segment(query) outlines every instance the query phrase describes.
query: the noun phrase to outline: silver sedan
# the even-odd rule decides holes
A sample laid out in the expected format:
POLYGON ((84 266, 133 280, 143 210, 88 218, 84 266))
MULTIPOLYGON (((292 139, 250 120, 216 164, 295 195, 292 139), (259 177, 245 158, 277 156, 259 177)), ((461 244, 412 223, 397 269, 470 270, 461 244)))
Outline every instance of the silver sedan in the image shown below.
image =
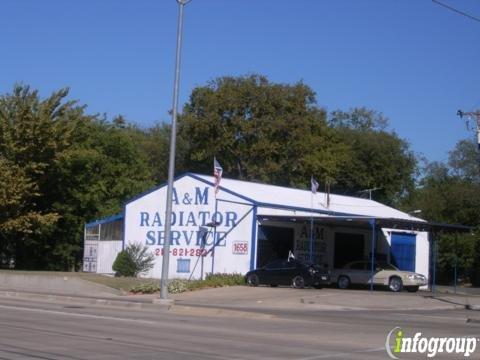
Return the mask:
MULTIPOLYGON (((387 286, 391 291, 398 292, 405 288, 408 292, 414 292, 418 291, 419 287, 427 284, 427 279, 424 275, 412 272, 400 270, 391 264, 378 262, 374 266, 373 285, 387 286)), ((348 288, 351 284, 366 285, 370 284, 372 276, 371 269, 371 262, 367 261, 357 261, 346 264, 342 269, 334 269, 331 276, 332 283, 337 283, 338 287, 342 289, 348 288)))

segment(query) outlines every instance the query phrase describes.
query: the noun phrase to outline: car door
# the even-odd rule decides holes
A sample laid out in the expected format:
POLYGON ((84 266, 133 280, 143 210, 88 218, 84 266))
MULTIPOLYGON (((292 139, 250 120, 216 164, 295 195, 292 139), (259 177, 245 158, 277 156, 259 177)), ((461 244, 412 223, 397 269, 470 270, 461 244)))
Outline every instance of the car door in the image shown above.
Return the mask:
POLYGON ((262 274, 263 278, 261 280, 262 283, 267 284, 271 284, 276 285, 280 284, 278 279, 281 279, 281 274, 283 270, 285 261, 283 260, 276 260, 266 265, 262 274))
POLYGON ((293 278, 302 270, 299 270, 299 266, 298 262, 294 260, 289 260, 291 261, 285 261, 282 272, 278 275, 281 277, 279 284, 286 285, 291 285, 293 278))
POLYGON ((379 264, 375 264, 376 268, 374 279, 374 284, 380 285, 388 283, 388 280, 390 272, 389 271, 384 269, 383 265, 379 264))
POLYGON ((371 273, 370 268, 367 269, 367 263, 363 261, 359 261, 359 262, 352 263, 350 267, 349 274, 351 282, 355 284, 368 284, 370 279, 371 273))

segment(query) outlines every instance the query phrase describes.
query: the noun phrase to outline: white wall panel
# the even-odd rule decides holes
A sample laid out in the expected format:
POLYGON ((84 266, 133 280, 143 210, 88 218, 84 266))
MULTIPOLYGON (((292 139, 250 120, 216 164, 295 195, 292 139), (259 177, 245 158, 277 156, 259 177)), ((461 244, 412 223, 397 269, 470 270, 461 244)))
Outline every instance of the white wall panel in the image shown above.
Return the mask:
POLYGON ((113 274, 114 272, 112 268, 113 263, 115 260, 118 254, 122 249, 122 241, 98 241, 98 247, 97 254, 98 252, 97 269, 97 273, 106 274, 113 274))
MULTIPOLYGON (((212 186, 189 176, 175 180, 172 209, 172 240, 170 248, 169 269, 169 278, 189 278, 193 271, 193 278, 200 278, 203 258, 203 274, 212 273, 212 262, 214 273, 244 273, 249 270, 253 243, 251 241, 253 216, 252 205, 241 198, 224 191, 219 191, 216 197, 212 186), (214 216, 219 223, 215 231, 209 234, 204 253, 212 248, 215 234, 216 241, 223 238, 215 249, 214 257, 211 252, 204 257, 198 255, 202 253, 200 238, 200 227, 204 227, 211 222, 214 216), (178 272, 178 260, 191 264, 188 272, 178 272)), ((164 227, 165 222, 166 192, 165 186, 143 196, 136 200, 127 204, 125 210, 125 247, 132 243, 139 243, 148 246, 157 259, 154 267, 146 276, 159 278, 161 274, 163 245, 165 240, 164 227)))

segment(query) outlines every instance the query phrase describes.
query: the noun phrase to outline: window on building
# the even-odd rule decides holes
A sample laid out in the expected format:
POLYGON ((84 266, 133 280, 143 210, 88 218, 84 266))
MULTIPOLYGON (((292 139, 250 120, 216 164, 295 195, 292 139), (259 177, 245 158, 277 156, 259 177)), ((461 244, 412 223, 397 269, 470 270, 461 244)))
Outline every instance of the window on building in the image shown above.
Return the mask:
POLYGON ((190 273, 190 259, 178 259, 177 262, 177 273, 190 273))

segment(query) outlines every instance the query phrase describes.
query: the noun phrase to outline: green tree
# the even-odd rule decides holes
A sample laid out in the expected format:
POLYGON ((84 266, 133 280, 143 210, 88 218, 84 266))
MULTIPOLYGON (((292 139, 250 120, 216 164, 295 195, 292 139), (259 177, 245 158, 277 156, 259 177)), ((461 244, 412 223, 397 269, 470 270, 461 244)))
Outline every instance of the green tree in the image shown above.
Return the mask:
MULTIPOLYGON (((34 264, 35 249, 42 243, 41 236, 51 231, 56 224, 60 216, 53 208, 46 206, 45 191, 49 184, 49 173, 58 154, 68 146, 70 130, 68 120, 72 113, 73 104, 69 102, 62 103, 62 99, 66 96, 68 90, 64 89, 54 93, 47 99, 43 101, 38 98, 38 93, 25 86, 15 86, 13 93, 0 97, 0 162, 2 169, 0 173, 0 180, 2 186, 0 239, 2 239, 0 250, 3 256, 16 258, 18 264, 22 264, 24 258, 34 264), (19 249, 26 249, 20 256, 19 249)), ((38 258, 41 253, 36 253, 38 258)))
POLYGON ((472 140, 461 140, 450 153, 448 163, 437 162, 429 163, 425 166, 424 174, 416 190, 403 206, 406 208, 422 210, 422 217, 433 222, 468 225, 477 228, 470 234, 439 234, 438 238, 439 242, 439 277, 442 282, 453 282, 453 266, 457 264, 459 277, 465 280, 469 277, 480 285, 480 273, 474 274, 476 269, 480 269, 480 184, 478 154, 475 148, 476 146, 472 140))
MULTIPOLYGON (((141 150, 148 157, 148 165, 152 172, 154 181, 158 184, 166 181, 168 176, 168 168, 171 125, 163 123, 159 123, 143 131, 139 134, 138 143, 140 144, 141 150)), ((176 143, 176 158, 175 169, 177 174, 182 172, 191 170, 185 166, 184 161, 187 157, 188 144, 189 138, 185 139, 179 136, 176 143)))
POLYGON ((416 159, 408 144, 395 133, 387 131, 388 121, 382 114, 363 108, 354 108, 347 112, 339 110, 332 112, 328 124, 337 131, 338 135, 349 148, 349 161, 343 165, 335 180, 335 191, 353 195, 362 190, 375 188, 379 189, 373 195, 373 199, 389 204, 395 204, 409 192, 413 190, 417 164, 416 159))
POLYGON ((13 93, 0 97, 0 169, 0 183, 2 187, 0 194, 0 236, 2 243, 0 250, 3 256, 14 256, 18 268, 71 270, 82 258, 83 225, 85 221, 121 210, 121 203, 126 199, 148 188, 153 184, 145 155, 136 146, 136 132, 124 122, 117 121, 112 124, 98 117, 85 114, 85 107, 66 100, 69 90, 63 89, 42 100, 37 92, 26 86, 15 86, 13 93))
POLYGON ((243 77, 223 77, 215 79, 206 85, 194 89, 179 121, 179 135, 188 146, 186 150, 185 167, 191 170, 210 174, 214 155, 218 158, 227 174, 231 177, 248 180, 256 180, 290 186, 306 186, 312 173, 322 180, 334 179, 343 163, 347 161, 346 148, 327 125, 325 111, 317 107, 314 93, 309 87, 302 83, 290 85, 271 83, 265 76, 251 75, 243 77))

